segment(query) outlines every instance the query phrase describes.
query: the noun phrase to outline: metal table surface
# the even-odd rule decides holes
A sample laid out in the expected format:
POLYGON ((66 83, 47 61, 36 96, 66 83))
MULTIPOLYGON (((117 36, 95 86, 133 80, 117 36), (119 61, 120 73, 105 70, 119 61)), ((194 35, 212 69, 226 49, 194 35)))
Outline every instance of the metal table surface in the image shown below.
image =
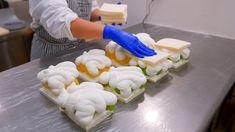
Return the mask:
MULTIPOLYGON (((160 27, 146 24, 144 25, 137 25, 128 29, 131 33, 145 32, 149 33, 155 40, 166 37, 172 37, 192 42, 192 54, 191 61, 187 68, 179 72, 171 73, 169 78, 158 84, 148 83, 145 94, 128 104, 118 103, 117 109, 112 117, 106 120, 92 131, 109 131, 115 132, 119 131, 126 132, 132 131, 145 132, 185 132, 204 131, 216 110, 224 99, 235 79, 235 40, 221 38, 212 36, 186 32, 168 28, 160 27)), ((0 73, 0 131, 4 132, 13 131, 35 131, 43 132, 48 131, 83 131, 65 115, 59 112, 58 108, 52 103, 39 93, 40 84, 36 77, 38 72, 52 64, 56 64, 62 61, 68 60, 72 61, 85 50, 104 47, 104 42, 83 45, 78 49, 74 49, 75 52, 59 56, 37 60, 31 62, 4 72, 0 73)))

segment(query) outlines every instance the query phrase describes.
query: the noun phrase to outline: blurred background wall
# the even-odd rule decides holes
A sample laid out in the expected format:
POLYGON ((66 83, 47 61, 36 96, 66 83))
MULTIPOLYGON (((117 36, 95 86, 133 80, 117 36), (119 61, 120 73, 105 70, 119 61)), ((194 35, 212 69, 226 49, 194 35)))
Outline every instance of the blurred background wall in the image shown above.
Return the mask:
MULTIPOLYGON (((235 4, 235 0, 154 0, 151 6, 151 13, 146 22, 152 24, 165 26, 190 31, 198 32, 202 33, 209 34, 231 38, 235 38, 235 10, 234 6, 235 4)), ((150 0, 147 1, 150 2, 150 0)))

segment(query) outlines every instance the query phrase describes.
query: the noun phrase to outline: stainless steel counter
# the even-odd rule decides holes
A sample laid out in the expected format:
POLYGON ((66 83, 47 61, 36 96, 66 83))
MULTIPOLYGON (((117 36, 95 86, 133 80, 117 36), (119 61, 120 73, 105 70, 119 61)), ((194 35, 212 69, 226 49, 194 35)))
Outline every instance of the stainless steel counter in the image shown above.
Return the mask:
MULTIPOLYGON (((146 93, 134 101, 128 104, 119 103, 115 114, 92 131, 103 131, 141 132, 185 132, 204 131, 216 110, 224 99, 235 79, 235 40, 226 39, 217 37, 192 33, 161 27, 150 25, 137 25, 126 30, 134 33, 143 32, 147 32, 156 40, 166 37, 172 37, 192 42, 192 56, 191 61, 187 68, 180 72, 171 73, 170 77, 159 84, 147 84, 146 93)), ((72 61, 85 50, 104 47, 103 43, 93 43, 91 44, 81 45, 80 49, 74 49, 75 52, 57 57, 46 58, 28 63, 1 73, 0 74, 0 131, 4 132, 13 131, 21 132, 30 131, 39 131, 43 132, 48 131, 83 131, 79 127, 63 114, 59 112, 56 106, 39 93, 40 84, 36 77, 38 72, 52 64, 56 64, 62 61, 68 60, 72 61)))

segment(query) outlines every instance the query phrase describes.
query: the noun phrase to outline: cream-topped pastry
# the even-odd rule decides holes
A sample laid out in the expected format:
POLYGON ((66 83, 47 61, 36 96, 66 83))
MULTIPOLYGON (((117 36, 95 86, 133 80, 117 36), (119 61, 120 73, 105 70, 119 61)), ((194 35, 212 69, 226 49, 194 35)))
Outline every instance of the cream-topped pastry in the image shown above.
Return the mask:
POLYGON ((170 55, 169 60, 172 61, 173 65, 173 67, 171 68, 177 69, 188 62, 190 57, 190 51, 189 46, 190 48, 191 44, 192 43, 176 39, 169 38, 165 38, 160 40, 155 44, 155 47, 159 50, 163 52, 169 53, 170 55))
POLYGON ((106 56, 105 55, 105 51, 98 49, 94 49, 87 52, 85 52, 80 56, 76 58, 75 62, 77 66, 77 68, 81 75, 79 76, 83 79, 87 81, 96 81, 96 78, 102 73, 109 70, 109 69, 111 65, 112 64, 110 59, 106 56))
MULTIPOLYGON (((105 46, 106 54, 113 62, 115 66, 123 65, 121 66, 126 65, 126 67, 131 59, 130 55, 128 54, 131 54, 120 46, 115 43, 116 42, 110 41, 108 45, 106 47, 105 46)), ((154 49, 155 43, 155 41, 151 38, 149 34, 145 33, 139 33, 135 35, 140 41, 148 47, 154 49)))
POLYGON ((127 66, 131 58, 128 54, 128 52, 123 48, 114 42, 112 41, 111 41, 106 45, 105 49, 106 53, 106 57, 107 55, 112 61, 113 65, 118 66, 127 66))
POLYGON ((70 88, 70 86, 79 84, 77 77, 79 76, 79 72, 77 71, 76 66, 74 63, 70 62, 66 61, 68 62, 63 62, 58 64, 55 66, 52 65, 48 68, 41 71, 37 74, 38 79, 41 81, 43 87, 44 88, 39 90, 43 91, 46 96, 51 96, 52 100, 56 103, 58 103, 57 101, 64 96, 66 92, 70 89, 71 93, 73 91, 75 90, 71 89, 70 88))
POLYGON ((45 69, 39 72, 37 76, 38 78, 41 82, 44 88, 52 90, 51 91, 51 92, 57 95, 59 94, 61 90, 68 88, 72 83, 74 83, 78 84, 78 82, 77 77, 79 76, 79 72, 77 71, 76 66, 74 63, 70 62, 63 62, 61 63, 60 63, 55 66, 51 65, 48 69, 45 69))
POLYGON ((112 93, 104 90, 103 86, 101 84, 90 82, 84 82, 77 86, 72 86, 77 88, 75 88, 77 90, 69 95, 63 106, 61 106, 61 110, 67 114, 70 118, 78 124, 78 125, 87 130, 95 126, 106 118, 111 115, 115 108, 115 106, 117 102, 117 97, 112 93))
MULTIPOLYGON (((139 58, 136 57, 132 55, 127 51, 120 46, 115 43, 116 42, 111 41, 106 47, 105 49, 106 51, 106 55, 111 59, 114 66, 135 66, 140 67, 149 80, 155 82, 161 79, 168 74, 168 69, 171 68, 172 64, 173 63, 167 60, 167 59, 170 55, 170 54, 157 51, 157 55, 151 57, 139 58)), ((145 33, 139 33, 135 35, 140 41, 148 47, 154 49, 155 45, 155 41, 151 38, 149 34, 145 33)))
POLYGON ((126 103, 140 94, 144 92, 144 86, 146 82, 146 78, 142 72, 142 70, 141 69, 137 67, 133 67, 129 66, 130 67, 119 67, 115 68, 113 67, 107 72, 102 73, 99 78, 99 83, 103 84, 105 86, 106 90, 111 91, 117 95, 120 100, 126 103))

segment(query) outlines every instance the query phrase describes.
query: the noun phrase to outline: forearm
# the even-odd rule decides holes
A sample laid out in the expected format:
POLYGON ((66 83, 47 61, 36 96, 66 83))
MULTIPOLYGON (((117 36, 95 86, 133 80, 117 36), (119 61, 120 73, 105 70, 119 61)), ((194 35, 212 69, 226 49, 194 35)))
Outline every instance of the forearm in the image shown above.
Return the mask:
POLYGON ((129 51, 136 56, 142 58, 145 56, 151 56, 157 54, 153 51, 155 50, 150 49, 143 44, 143 43, 139 41, 137 37, 134 36, 130 33, 125 32, 121 30, 115 28, 111 26, 105 26, 101 24, 96 23, 81 19, 77 18, 75 20, 71 22, 70 29, 72 34, 74 38, 81 38, 86 40, 99 39, 109 39, 115 42, 124 48, 129 51))
POLYGON ((98 21, 99 19, 99 15, 100 17, 99 12, 100 12, 99 9, 96 9, 92 12, 91 17, 91 21, 98 21))
POLYGON ((73 35, 73 37, 77 38, 81 38, 87 40, 98 39, 102 39, 103 37, 103 35, 104 25, 88 21, 78 18, 76 19, 75 20, 71 22, 71 26, 70 28, 73 35))

